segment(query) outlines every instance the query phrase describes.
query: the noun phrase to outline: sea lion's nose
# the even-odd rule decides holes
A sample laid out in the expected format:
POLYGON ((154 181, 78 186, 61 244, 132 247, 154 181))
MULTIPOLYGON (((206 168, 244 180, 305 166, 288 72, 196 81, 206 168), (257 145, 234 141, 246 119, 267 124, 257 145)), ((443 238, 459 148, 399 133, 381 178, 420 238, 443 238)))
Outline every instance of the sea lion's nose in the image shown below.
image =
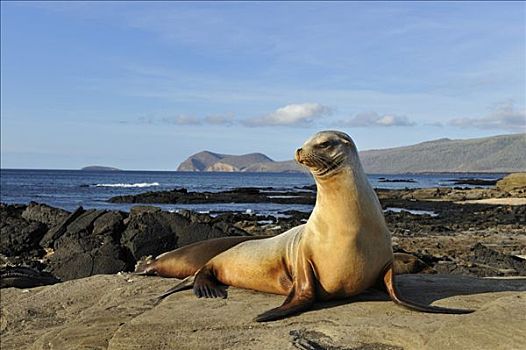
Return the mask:
POLYGON ((302 148, 298 148, 296 151, 295 156, 296 160, 299 162, 301 162, 301 156, 302 148))

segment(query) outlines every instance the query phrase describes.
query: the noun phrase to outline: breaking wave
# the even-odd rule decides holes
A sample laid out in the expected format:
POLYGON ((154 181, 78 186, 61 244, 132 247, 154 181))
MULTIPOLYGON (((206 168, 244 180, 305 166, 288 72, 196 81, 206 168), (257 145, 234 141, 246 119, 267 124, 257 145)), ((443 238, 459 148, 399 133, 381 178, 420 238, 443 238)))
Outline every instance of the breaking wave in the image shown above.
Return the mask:
POLYGON ((159 186, 161 185, 157 182, 154 182, 150 183, 126 183, 106 184, 96 184, 92 186, 94 187, 110 187, 131 188, 137 188, 152 187, 159 186))

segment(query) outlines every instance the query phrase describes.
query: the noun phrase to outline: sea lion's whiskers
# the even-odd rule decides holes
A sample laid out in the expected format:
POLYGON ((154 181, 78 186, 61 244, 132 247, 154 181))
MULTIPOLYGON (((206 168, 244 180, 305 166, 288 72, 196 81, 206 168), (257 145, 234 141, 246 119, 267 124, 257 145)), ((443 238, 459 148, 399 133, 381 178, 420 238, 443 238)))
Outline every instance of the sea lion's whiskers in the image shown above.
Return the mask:
POLYGON ((317 176, 324 176, 340 168, 344 162, 345 156, 343 155, 339 155, 334 158, 336 159, 331 160, 330 163, 327 160, 327 166, 323 169, 317 172, 317 176))
POLYGON ((327 161, 317 155, 313 153, 307 153, 304 157, 304 161, 306 166, 310 168, 314 166, 314 167, 318 169, 327 167, 328 166, 327 161))
POLYGON ((318 170, 319 169, 325 169, 331 166, 331 161, 317 154, 312 154, 311 158, 312 157, 316 162, 318 170))

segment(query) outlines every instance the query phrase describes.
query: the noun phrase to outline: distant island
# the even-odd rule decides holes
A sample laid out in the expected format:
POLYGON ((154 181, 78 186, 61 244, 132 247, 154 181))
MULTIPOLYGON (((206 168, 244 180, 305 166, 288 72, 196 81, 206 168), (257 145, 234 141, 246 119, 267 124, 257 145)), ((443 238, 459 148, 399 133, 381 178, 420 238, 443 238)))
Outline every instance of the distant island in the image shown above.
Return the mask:
POLYGON ((235 155, 221 154, 208 151, 203 151, 191 156, 178 166, 177 171, 203 172, 212 172, 216 171, 225 172, 299 172, 303 169, 293 160, 287 161, 275 161, 261 153, 253 153, 242 155, 235 155))
POLYGON ((92 165, 94 166, 87 166, 80 169, 80 170, 85 171, 120 171, 122 170, 117 168, 105 166, 92 165))
MULTIPOLYGON (((377 150, 360 151, 362 163, 367 173, 382 173, 389 174, 435 172, 526 172, 526 133, 462 140, 440 139, 407 146, 377 150)), ((222 154, 209 151, 203 151, 190 156, 178 166, 177 171, 204 172, 297 172, 305 171, 293 160, 283 161, 275 161, 261 153, 253 153, 242 155, 234 155, 222 154)))

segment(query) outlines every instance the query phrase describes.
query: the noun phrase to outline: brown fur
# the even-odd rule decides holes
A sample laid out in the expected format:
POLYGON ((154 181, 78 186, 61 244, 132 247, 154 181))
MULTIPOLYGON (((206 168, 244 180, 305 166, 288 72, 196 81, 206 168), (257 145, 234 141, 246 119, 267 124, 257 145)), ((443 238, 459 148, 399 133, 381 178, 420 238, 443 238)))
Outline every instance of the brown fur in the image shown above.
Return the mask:
POLYGON ((163 277, 177 278, 181 279, 194 274, 212 258, 222 252, 227 250, 244 241, 268 238, 263 236, 237 236, 233 237, 229 237, 212 239, 195 243, 164 253, 153 259, 150 257, 143 258, 136 264, 135 273, 140 274, 154 274, 163 277))
MULTIPOLYGON (((356 148, 349 136, 341 132, 329 131, 319 133, 306 142, 296 153, 296 159, 308 167, 314 176, 318 188, 316 204, 308 222, 277 236, 260 240, 248 240, 220 253, 209 260, 196 274, 161 296, 192 286, 197 297, 227 297, 225 285, 283 295, 287 295, 283 304, 258 316, 256 321, 267 321, 282 318, 309 308, 317 300, 326 300, 346 298, 358 294, 375 285, 379 279, 383 281, 392 299, 399 304, 421 311, 463 313, 467 310, 455 310, 424 306, 412 303, 400 298, 395 286, 392 265, 394 259, 391 244, 391 239, 378 198, 369 183, 361 165, 356 148)), ((201 247, 197 252, 204 254, 201 247)))

